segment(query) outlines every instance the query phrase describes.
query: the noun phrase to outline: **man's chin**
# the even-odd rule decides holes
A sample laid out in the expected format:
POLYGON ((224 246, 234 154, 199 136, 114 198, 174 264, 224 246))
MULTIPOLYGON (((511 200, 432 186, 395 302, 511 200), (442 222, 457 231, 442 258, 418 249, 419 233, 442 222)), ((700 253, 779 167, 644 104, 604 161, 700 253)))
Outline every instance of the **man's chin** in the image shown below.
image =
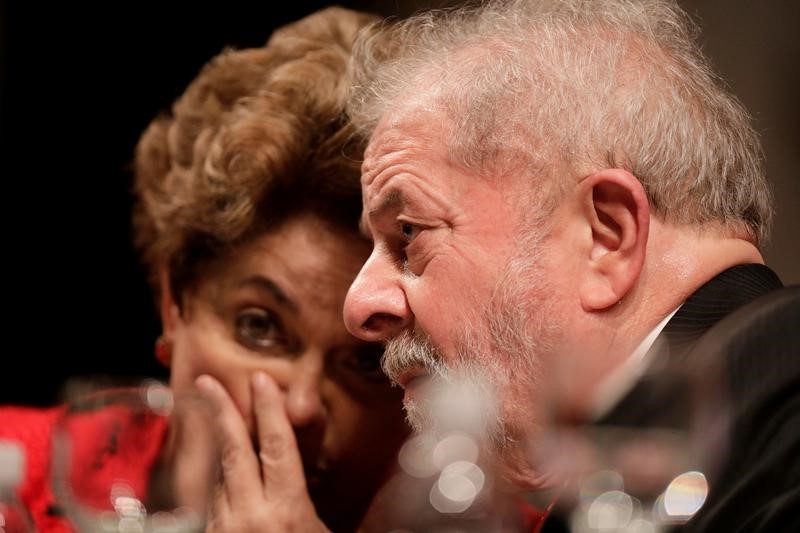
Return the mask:
POLYGON ((500 478, 516 491, 533 492, 549 489, 561 485, 564 480, 547 464, 539 461, 530 444, 530 435, 519 431, 512 427, 506 427, 505 432, 507 439, 502 447, 492 447, 492 453, 496 471, 500 478))

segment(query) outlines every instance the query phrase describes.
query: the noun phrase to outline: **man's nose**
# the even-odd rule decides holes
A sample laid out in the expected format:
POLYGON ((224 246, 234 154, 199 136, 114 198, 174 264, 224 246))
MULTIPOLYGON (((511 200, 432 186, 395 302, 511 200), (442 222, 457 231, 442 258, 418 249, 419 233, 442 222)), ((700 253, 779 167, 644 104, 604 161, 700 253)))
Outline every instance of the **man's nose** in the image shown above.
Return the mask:
POLYGON ((389 340, 411 324, 413 317, 407 301, 405 293, 399 282, 402 274, 393 262, 374 251, 362 268, 349 290, 344 305, 344 318, 347 329, 355 336, 361 339, 372 342, 389 340))

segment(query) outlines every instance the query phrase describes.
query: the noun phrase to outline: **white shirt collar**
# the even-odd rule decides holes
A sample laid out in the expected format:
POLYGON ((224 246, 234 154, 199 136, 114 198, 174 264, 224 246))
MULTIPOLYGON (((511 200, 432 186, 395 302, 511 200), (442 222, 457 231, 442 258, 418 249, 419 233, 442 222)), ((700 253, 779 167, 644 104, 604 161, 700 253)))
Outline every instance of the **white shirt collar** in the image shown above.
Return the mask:
POLYGON ((630 391, 651 363, 649 353, 658 336, 681 306, 679 305, 653 328, 626 360, 603 379, 596 389, 592 406, 592 413, 593 420, 597 420, 609 412, 616 403, 630 391))

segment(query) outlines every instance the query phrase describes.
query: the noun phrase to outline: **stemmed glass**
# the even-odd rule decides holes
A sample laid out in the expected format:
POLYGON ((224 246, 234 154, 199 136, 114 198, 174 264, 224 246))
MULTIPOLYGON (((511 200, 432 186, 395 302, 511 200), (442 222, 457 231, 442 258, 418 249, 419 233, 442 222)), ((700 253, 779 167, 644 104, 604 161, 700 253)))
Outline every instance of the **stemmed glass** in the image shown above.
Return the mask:
POLYGON ((99 386, 97 382, 75 382, 68 388, 66 405, 53 432, 53 490, 59 506, 77 529, 84 532, 169 533, 201 531, 204 526, 206 506, 217 476, 218 455, 211 428, 209 406, 197 393, 176 393, 164 384, 156 381, 147 381, 131 386, 99 386))
MULTIPOLYGON (((730 401, 725 384, 724 368, 716 359, 692 352, 691 364, 685 364, 686 356, 678 352, 650 362, 641 374, 630 380, 630 387, 621 389, 617 403, 597 411, 594 417, 573 417, 558 386, 554 386, 549 402, 550 419, 544 436, 531 444, 531 456, 556 479, 560 479, 555 515, 563 520, 564 528, 576 533, 596 531, 627 533, 657 533, 687 523, 702 510, 711 489, 718 479, 727 454, 730 425, 730 401)), ((568 375, 571 368, 565 367, 561 374, 568 375)))

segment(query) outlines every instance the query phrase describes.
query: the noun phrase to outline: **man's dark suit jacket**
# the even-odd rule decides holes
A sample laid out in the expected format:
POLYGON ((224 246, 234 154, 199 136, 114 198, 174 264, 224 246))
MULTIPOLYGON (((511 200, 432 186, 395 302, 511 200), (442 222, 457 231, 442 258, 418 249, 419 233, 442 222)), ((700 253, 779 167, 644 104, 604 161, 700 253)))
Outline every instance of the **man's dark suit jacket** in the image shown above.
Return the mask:
MULTIPOLYGON (((749 264, 734 267, 722 272, 691 295, 666 325, 648 354, 651 368, 598 424, 602 427, 682 429, 705 445, 700 454, 706 461, 710 494, 702 508, 681 530, 711 532, 800 531, 800 351, 800 287, 783 287, 776 274, 763 265, 749 264)), ((559 527, 548 527, 547 522, 543 531, 557 531, 559 527)))

